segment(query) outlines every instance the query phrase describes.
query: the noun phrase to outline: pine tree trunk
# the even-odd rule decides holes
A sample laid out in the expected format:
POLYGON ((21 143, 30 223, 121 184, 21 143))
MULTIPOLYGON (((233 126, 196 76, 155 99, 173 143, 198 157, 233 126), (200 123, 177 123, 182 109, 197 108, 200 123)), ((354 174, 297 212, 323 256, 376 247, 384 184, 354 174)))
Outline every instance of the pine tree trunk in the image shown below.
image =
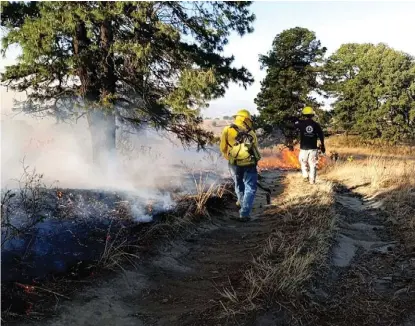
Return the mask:
MULTIPOLYGON (((99 68, 100 88, 100 98, 101 102, 109 106, 104 109, 92 111, 89 115, 89 123, 93 145, 93 161, 97 164, 107 173, 113 168, 116 161, 116 120, 114 110, 114 101, 113 97, 116 90, 116 81, 114 63, 114 55, 110 48, 113 43, 112 21, 106 18, 101 24, 100 29, 100 44, 101 60, 99 68)), ((112 3, 104 3, 105 6, 112 6, 112 3)))
MULTIPOLYGON (((112 108, 116 82, 114 67, 114 59, 111 47, 113 40, 112 26, 110 20, 105 20, 101 23, 100 30, 100 56, 101 62, 95 62, 92 56, 89 47, 91 43, 87 36, 85 24, 82 20, 78 21, 76 32, 73 43, 75 56, 77 59, 78 73, 81 83, 81 94, 85 100, 87 106, 91 104, 92 108, 88 108, 87 118, 91 136, 92 150, 92 159, 94 164, 102 169, 103 173, 107 173, 115 161, 116 153, 116 121, 115 114, 112 108), (106 103, 107 107, 97 108, 96 103, 106 103)), ((111 4, 104 4, 107 6, 111 4)))
POLYGON ((101 168, 104 172, 108 172, 111 166, 114 164, 116 156, 116 120, 114 114, 105 114, 102 110, 96 109, 89 112, 87 116, 91 136, 92 146, 92 158, 95 165, 101 168))

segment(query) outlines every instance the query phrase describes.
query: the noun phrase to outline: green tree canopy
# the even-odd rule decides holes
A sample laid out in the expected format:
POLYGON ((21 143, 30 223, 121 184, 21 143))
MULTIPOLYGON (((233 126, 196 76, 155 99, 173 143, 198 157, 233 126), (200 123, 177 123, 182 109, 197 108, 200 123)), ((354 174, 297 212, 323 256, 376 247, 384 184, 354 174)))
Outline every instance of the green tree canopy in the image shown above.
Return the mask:
POLYGON ((335 99, 333 117, 335 127, 348 131, 356 132, 367 138, 380 138, 394 142, 402 141, 415 138, 415 63, 414 58, 407 54, 395 50, 384 44, 344 44, 326 61, 324 82, 326 91, 335 99))
POLYGON ((261 83, 261 89, 255 100, 260 114, 258 121, 267 124, 280 127, 283 131, 287 139, 293 139, 293 130, 284 125, 284 118, 291 116, 299 116, 304 105, 310 105, 317 109, 319 104, 312 95, 313 91, 318 92, 320 86, 318 80, 321 70, 320 63, 322 63, 326 48, 321 46, 320 41, 316 39, 315 33, 305 28, 298 27, 286 30, 276 36, 273 42, 271 51, 266 55, 260 55, 259 59, 262 69, 266 69, 266 76, 261 83))
POLYGON ((188 2, 158 1, 153 2, 113 1, 43 2, 16 2, 2 3, 2 26, 6 32, 3 38, 3 53, 13 44, 19 45, 22 51, 16 64, 7 67, 1 79, 4 84, 16 91, 27 91, 28 97, 22 108, 25 112, 48 114, 64 118, 86 113, 96 149, 106 144, 115 147, 115 114, 119 119, 138 125, 145 122, 175 133, 183 143, 195 141, 202 145, 212 138, 211 134, 202 130, 199 125, 202 120, 199 111, 210 99, 223 96, 229 82, 236 82, 246 86, 254 80, 245 68, 232 67, 233 58, 220 55, 227 42, 229 34, 234 31, 242 35, 253 31, 252 24, 255 17, 249 10, 250 2, 188 2), (97 121, 105 121, 104 126, 97 121))

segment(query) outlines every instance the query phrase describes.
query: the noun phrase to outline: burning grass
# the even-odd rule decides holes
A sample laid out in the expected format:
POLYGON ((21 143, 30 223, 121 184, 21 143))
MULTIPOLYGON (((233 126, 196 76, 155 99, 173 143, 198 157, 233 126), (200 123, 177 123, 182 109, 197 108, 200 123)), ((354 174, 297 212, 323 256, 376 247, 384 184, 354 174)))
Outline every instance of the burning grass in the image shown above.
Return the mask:
MULTIPOLYGON (((275 169, 290 170, 295 170, 300 169, 300 163, 298 158, 300 152, 299 148, 295 148, 291 150, 287 148, 282 148, 277 146, 277 147, 270 149, 264 149, 261 151, 262 157, 258 164, 259 170, 271 170, 275 169)), ((319 155, 318 168, 320 169, 329 163, 328 158, 325 156, 319 155)))
POLYGON ((335 222, 333 188, 331 183, 323 183, 316 187, 305 185, 299 176, 289 175, 286 180, 286 189, 281 199, 273 203, 276 207, 265 210, 263 218, 275 219, 272 232, 265 244, 262 253, 258 256, 253 258, 251 266, 244 272, 244 279, 241 286, 230 286, 220 292, 222 298, 221 303, 227 316, 236 316, 260 310, 270 305, 283 307, 288 313, 292 310, 297 310, 291 317, 306 314, 306 307, 302 305, 303 289, 325 262, 328 252, 335 222))
POLYGON ((283 149, 271 150, 263 150, 261 154, 262 154, 262 158, 259 162, 258 166, 260 170, 283 169, 299 169, 300 165, 298 159, 299 149, 295 148, 292 152, 287 148, 283 149))

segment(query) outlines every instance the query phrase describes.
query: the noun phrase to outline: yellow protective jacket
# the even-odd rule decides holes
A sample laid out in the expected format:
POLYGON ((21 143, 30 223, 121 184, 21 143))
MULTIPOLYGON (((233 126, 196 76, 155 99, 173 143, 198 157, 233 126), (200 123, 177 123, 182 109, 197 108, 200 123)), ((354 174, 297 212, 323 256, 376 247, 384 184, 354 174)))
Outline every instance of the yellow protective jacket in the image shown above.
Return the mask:
MULTIPOLYGON (((229 152, 235 143, 235 139, 238 133, 234 128, 230 128, 230 126, 226 126, 223 130, 221 137, 220 146, 220 150, 225 159, 229 161, 229 152)), ((252 123, 248 118, 246 121, 244 117, 237 116, 233 123, 241 129, 244 130, 248 130, 244 122, 245 121, 251 129, 252 123)), ((255 149, 257 153, 257 161, 261 158, 259 154, 257 137, 254 131, 252 129, 249 133, 253 136, 255 149)))

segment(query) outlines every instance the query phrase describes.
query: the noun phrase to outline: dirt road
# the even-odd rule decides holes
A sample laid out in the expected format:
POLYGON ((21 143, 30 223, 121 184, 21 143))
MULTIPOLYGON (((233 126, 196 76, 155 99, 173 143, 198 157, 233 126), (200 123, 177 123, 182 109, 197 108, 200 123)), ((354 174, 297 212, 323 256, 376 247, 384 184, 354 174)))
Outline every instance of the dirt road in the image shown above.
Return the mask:
POLYGON ((324 277, 324 283, 320 279, 314 290, 315 300, 326 309, 319 312, 319 324, 324 325, 358 325, 397 325, 406 326, 415 325, 415 256, 407 251, 389 221, 390 218, 381 211, 381 203, 369 198, 364 198, 352 190, 338 184, 336 188, 336 198, 337 230, 331 252, 330 267, 324 277))

